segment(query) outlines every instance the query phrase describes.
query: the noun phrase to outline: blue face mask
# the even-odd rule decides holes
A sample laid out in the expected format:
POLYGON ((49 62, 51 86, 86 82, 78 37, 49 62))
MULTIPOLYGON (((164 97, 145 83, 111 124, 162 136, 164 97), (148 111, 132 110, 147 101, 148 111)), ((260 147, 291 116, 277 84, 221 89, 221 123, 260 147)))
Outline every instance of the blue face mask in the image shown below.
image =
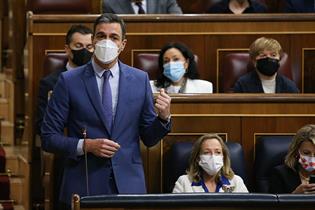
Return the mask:
POLYGON ((164 75, 165 76, 173 82, 179 81, 183 76, 185 73, 184 63, 182 61, 178 61, 174 62, 171 61, 163 65, 164 71, 163 73, 164 75))

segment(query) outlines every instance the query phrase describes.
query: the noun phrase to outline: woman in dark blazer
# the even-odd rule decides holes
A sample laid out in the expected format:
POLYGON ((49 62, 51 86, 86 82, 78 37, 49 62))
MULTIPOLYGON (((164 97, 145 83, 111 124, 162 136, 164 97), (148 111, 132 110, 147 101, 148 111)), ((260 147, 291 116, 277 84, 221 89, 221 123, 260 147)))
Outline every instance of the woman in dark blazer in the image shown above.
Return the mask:
POLYGON ((280 73, 278 70, 280 66, 280 59, 282 52, 282 48, 280 44, 277 40, 270 38, 262 37, 255 40, 251 45, 249 51, 250 58, 253 63, 255 67, 255 70, 249 72, 239 78, 235 84, 233 89, 235 93, 299 93, 299 89, 296 87, 295 83, 280 73))
POLYGON ((315 174, 315 125, 306 125, 299 130, 293 139, 292 143, 290 145, 287 155, 285 159, 285 164, 278 166, 274 168, 271 174, 270 181, 270 185, 269 192, 279 194, 283 193, 306 194, 315 194, 315 183, 309 183, 310 177, 315 174))

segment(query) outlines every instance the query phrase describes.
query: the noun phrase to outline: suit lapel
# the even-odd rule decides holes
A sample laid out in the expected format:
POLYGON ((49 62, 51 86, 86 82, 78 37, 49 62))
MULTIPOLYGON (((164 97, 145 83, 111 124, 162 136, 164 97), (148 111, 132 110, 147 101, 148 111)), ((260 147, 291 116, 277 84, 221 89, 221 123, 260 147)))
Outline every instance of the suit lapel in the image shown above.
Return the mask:
POLYGON ((132 7, 130 1, 131 0, 125 0, 119 1, 115 0, 115 3, 116 1, 119 5, 120 9, 120 11, 126 11, 127 15, 128 13, 131 14, 135 14, 135 12, 132 7))
POLYGON ((120 62, 119 61, 119 65, 120 73, 119 80, 118 99, 114 121, 112 131, 112 137, 116 139, 118 138, 119 130, 120 127, 123 127, 120 125, 124 124, 124 116, 127 111, 128 111, 127 107, 128 105, 129 97, 131 97, 131 91, 130 87, 132 83, 132 79, 133 77, 130 73, 130 71, 126 65, 120 62))
POLYGON ((154 0, 147 0, 147 14, 156 14, 157 12, 155 11, 157 7, 158 1, 154 0))
POLYGON ((264 92, 263 88, 262 83, 257 72, 255 71, 257 70, 253 70, 254 72, 252 73, 253 83, 252 82, 253 87, 252 88, 258 92, 264 93, 264 92))
POLYGON ((108 133, 109 134, 110 134, 109 129, 106 127, 105 116, 100 98, 99 89, 98 91, 97 83, 91 62, 85 67, 85 70, 82 77, 84 83, 90 100, 98 114, 102 122, 108 133))

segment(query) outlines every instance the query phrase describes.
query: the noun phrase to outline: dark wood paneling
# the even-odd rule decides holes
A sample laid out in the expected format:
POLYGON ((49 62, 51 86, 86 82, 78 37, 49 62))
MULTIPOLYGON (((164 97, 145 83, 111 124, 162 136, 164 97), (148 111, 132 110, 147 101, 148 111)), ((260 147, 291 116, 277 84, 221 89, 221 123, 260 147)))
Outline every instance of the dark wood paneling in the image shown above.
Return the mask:
POLYGON ((307 93, 315 92, 315 79, 313 75, 314 75, 315 69, 315 47, 313 48, 309 48, 303 49, 302 60, 303 58, 302 62, 304 66, 302 66, 302 68, 304 71, 304 92, 309 92, 307 93))
POLYGON ((241 94, 214 94, 199 96, 193 95, 172 97, 172 115, 173 123, 172 132, 162 140, 163 141, 152 149, 146 149, 146 154, 145 158, 146 176, 149 183, 149 191, 153 193, 161 192, 163 180, 161 178, 163 175, 162 167, 164 155, 168 152, 172 144, 179 141, 188 142, 194 142, 201 135, 205 133, 218 133, 228 141, 232 141, 240 143, 243 147, 245 154, 245 164, 249 179, 249 189, 252 189, 254 153, 254 147, 257 136, 266 135, 292 135, 301 127, 306 124, 315 123, 315 109, 314 105, 315 101, 314 94, 310 95, 299 95, 299 96, 287 94, 283 95, 258 95, 246 94, 245 96, 241 94))

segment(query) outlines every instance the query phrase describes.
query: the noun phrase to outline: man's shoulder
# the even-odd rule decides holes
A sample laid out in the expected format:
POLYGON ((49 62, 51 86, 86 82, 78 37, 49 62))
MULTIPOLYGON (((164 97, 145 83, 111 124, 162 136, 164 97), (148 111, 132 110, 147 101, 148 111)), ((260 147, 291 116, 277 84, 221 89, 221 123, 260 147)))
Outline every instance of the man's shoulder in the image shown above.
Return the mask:
POLYGON ((119 62, 119 66, 121 70, 122 71, 129 72, 127 73, 132 74, 136 76, 144 76, 148 73, 143 70, 130 66, 121 62, 119 62))
POLYGON ((55 71, 52 72, 44 77, 43 76, 43 80, 50 80, 50 79, 58 77, 62 72, 66 71, 66 68, 62 68, 64 69, 59 69, 55 71))
POLYGON ((80 75, 85 71, 92 70, 93 68, 91 63, 90 62, 86 64, 75 68, 67 71, 62 72, 62 75, 66 78, 72 77, 70 78, 76 77, 80 75))
POLYGON ((55 84, 58 79, 58 78, 60 75, 62 73, 66 71, 66 68, 62 69, 60 69, 56 71, 52 72, 44 77, 40 80, 40 83, 51 84, 49 83, 55 84))

